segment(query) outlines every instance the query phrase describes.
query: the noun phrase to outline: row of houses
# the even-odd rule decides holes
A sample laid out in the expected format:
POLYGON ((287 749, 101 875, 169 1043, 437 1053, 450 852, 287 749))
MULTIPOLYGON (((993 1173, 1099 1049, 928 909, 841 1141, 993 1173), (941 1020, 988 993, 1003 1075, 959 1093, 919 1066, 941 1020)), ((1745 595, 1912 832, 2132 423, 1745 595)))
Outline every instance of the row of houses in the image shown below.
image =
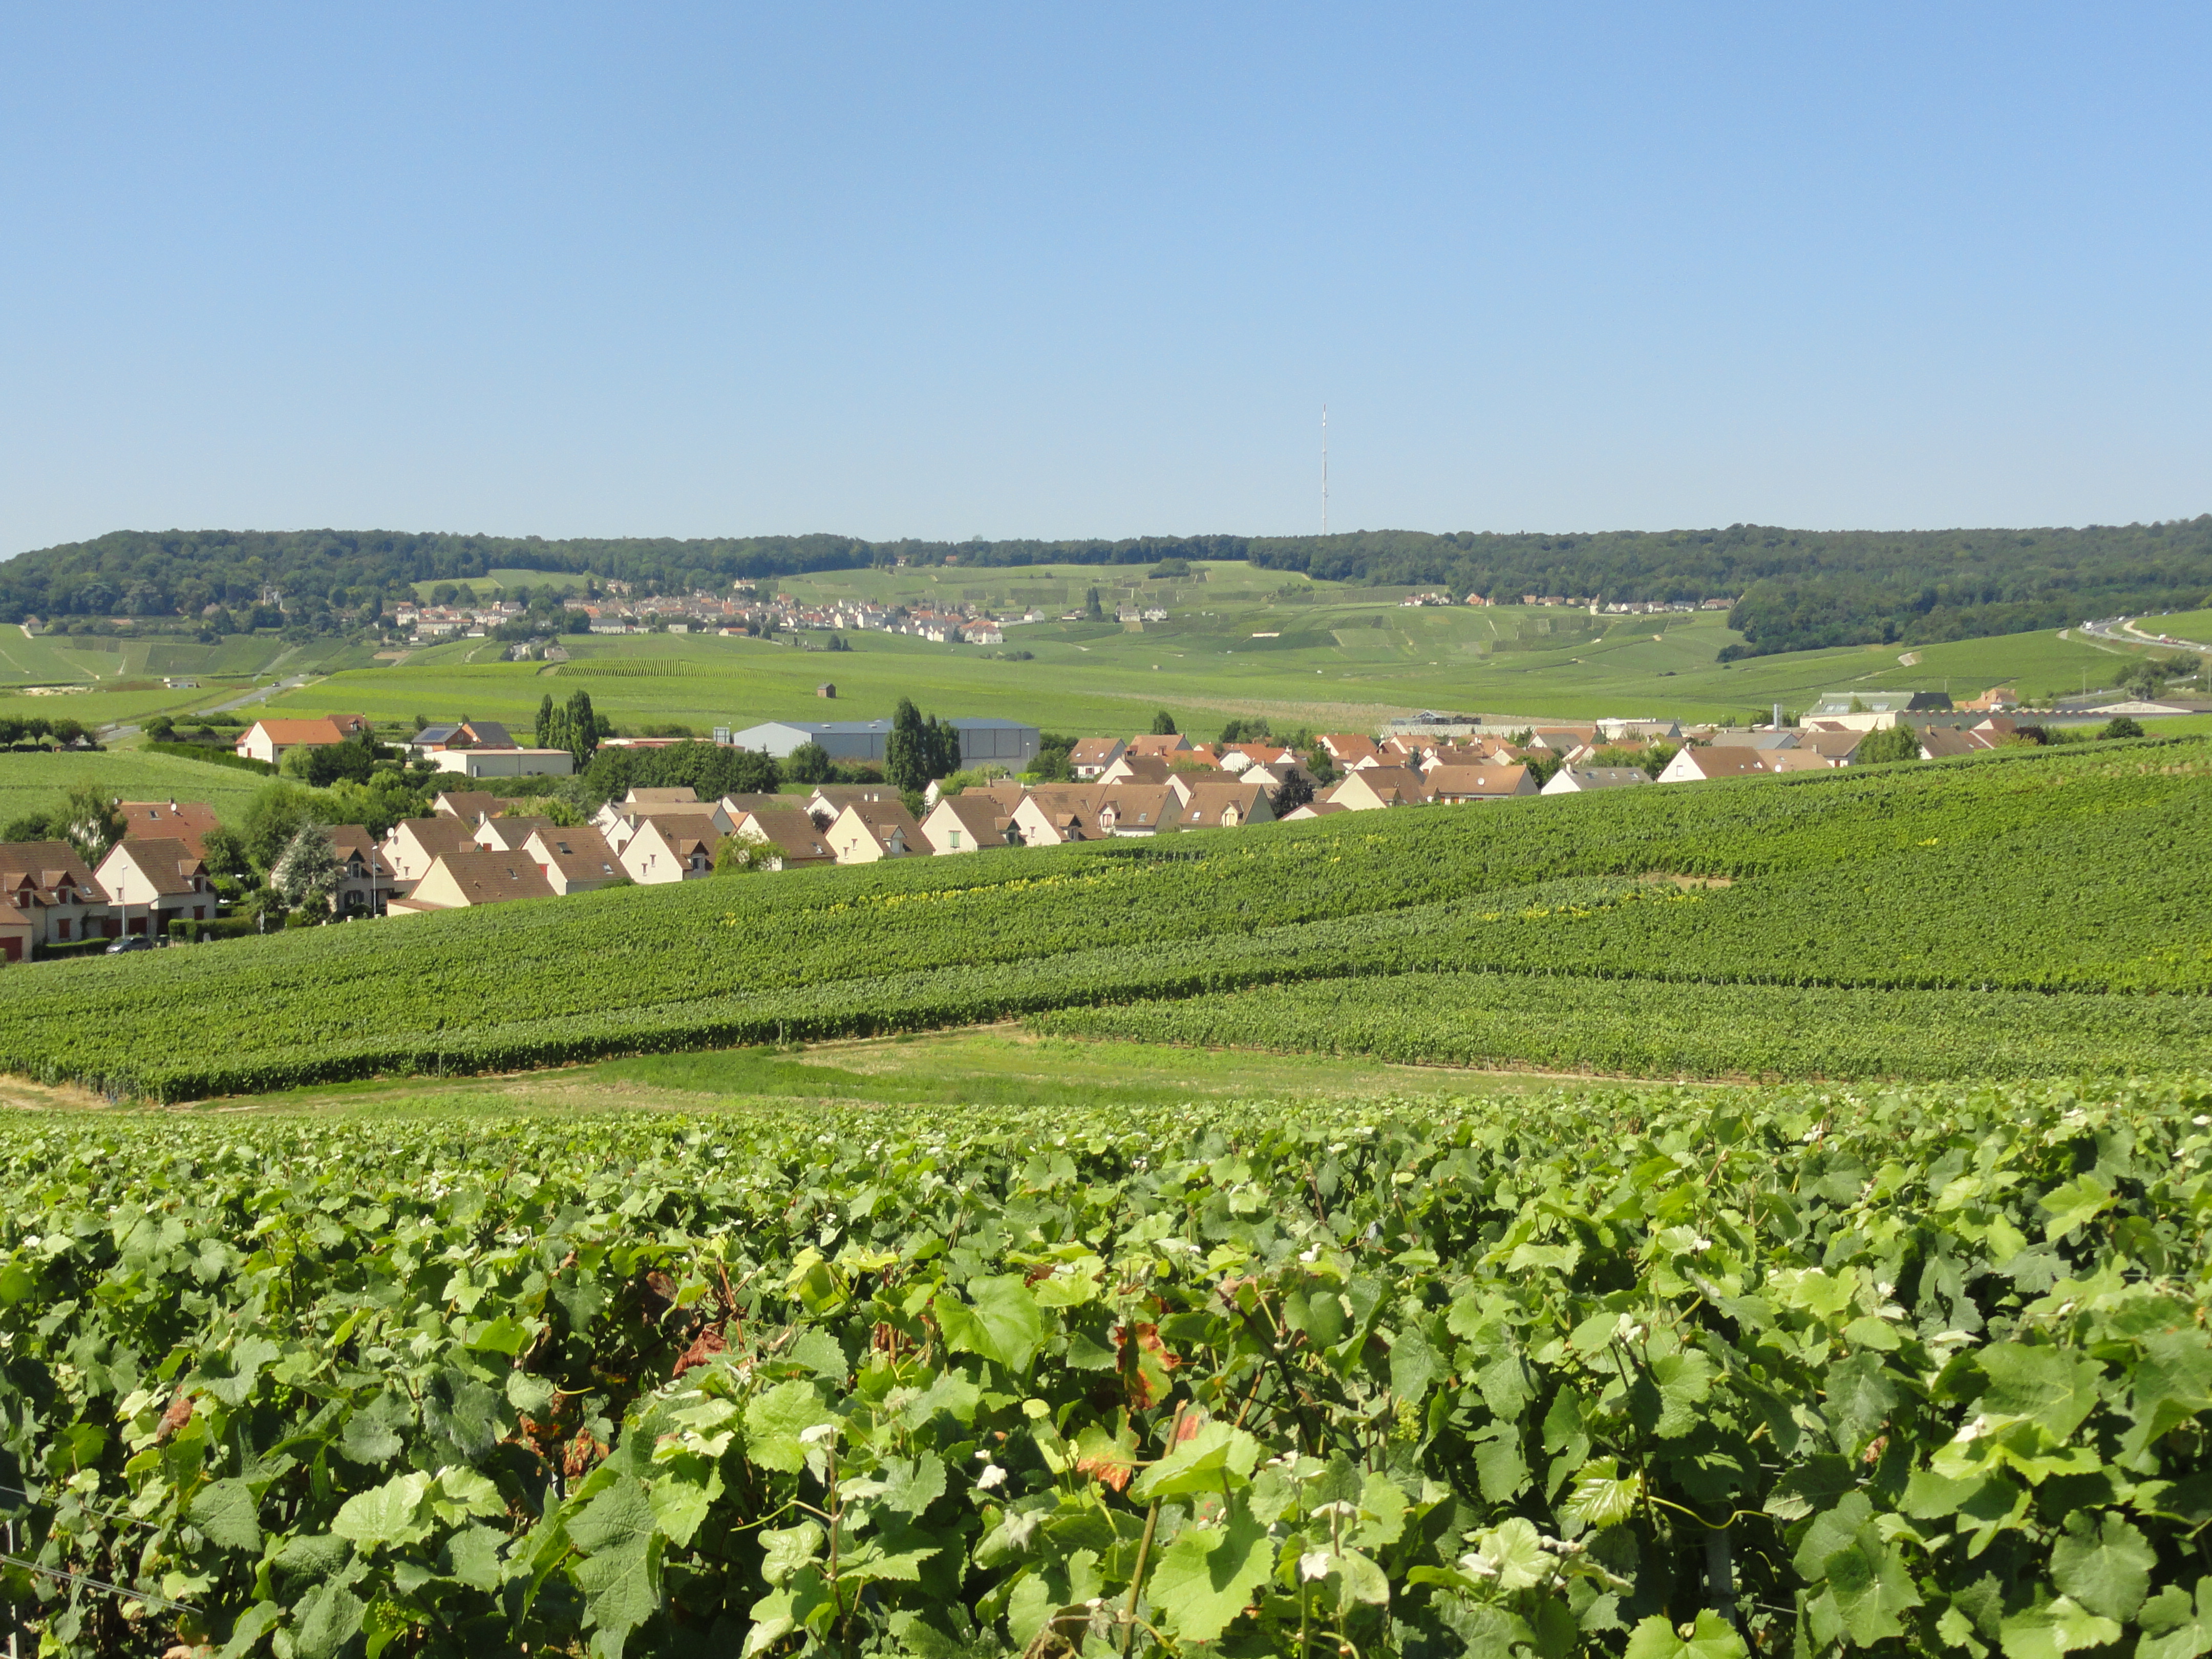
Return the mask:
MULTIPOLYGON (((441 722, 426 727, 407 745, 411 757, 430 760, 439 769, 470 778, 573 775, 575 763, 570 750, 521 744, 500 721, 441 722)), ((333 715, 304 719, 261 719, 240 734, 233 747, 239 757, 276 765, 295 749, 333 745, 374 736, 371 724, 364 715, 333 715)))
POLYGON ((26 962, 40 947, 106 939, 164 934, 170 920, 213 921, 220 901, 204 857, 201 837, 217 824, 211 807, 172 801, 120 803, 125 833, 93 869, 65 840, 0 843, 0 963, 26 962))

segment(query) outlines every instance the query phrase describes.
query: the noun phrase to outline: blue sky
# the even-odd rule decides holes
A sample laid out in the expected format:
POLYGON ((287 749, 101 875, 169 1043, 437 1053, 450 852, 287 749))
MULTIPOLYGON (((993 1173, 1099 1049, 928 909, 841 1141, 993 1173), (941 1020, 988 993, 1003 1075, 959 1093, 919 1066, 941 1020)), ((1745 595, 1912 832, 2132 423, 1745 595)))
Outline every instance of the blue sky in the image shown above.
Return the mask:
POLYGON ((2121 522, 2212 511, 2207 62, 2212 15, 2204 6, 17 6, 0 23, 0 555, 114 528, 351 526, 560 534, 1120 535, 1316 528, 1318 410, 1330 407, 1333 528, 1586 529, 1762 522, 1823 527, 2121 522))

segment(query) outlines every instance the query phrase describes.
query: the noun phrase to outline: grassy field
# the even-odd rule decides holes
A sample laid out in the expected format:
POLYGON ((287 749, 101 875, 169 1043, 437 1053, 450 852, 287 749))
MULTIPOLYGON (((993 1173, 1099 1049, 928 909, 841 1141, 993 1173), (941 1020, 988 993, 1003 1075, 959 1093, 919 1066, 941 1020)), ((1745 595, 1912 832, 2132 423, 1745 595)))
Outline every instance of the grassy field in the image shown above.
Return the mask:
MULTIPOLYGON (((2202 881, 2212 746, 2155 740, 2092 749, 2012 751, 1955 763, 1340 818, 1236 831, 632 889, 0 973, 0 1067, 175 1098, 403 1073, 504 1070, 611 1056, 965 1025, 1051 1010, 1158 1001, 1295 981, 1483 972, 1522 977, 1503 1042, 1435 1057, 1626 1070, 1593 1047, 1620 1027, 1620 981, 1644 981, 1644 1022, 1660 1026, 1717 986, 1847 991, 2203 995, 2212 991, 2212 897, 2202 881), (1571 1026, 1590 1034, 1581 1051, 1559 1036, 1571 1026)), ((1793 1013, 1739 994, 1729 1004, 1755 1036, 1759 1019, 1872 1022, 1854 1060, 1834 1066, 1821 1048, 1753 1042, 1732 1058, 1709 1030, 1694 1063, 1644 1045, 1650 1070, 1949 1073, 1990 1022, 2014 1018, 2011 1069, 2129 1070, 2157 1041, 2200 1041, 2195 1027, 2116 1015, 2101 1046, 2095 1016, 2052 1000, 2033 1018, 1996 1004, 1931 1003, 1917 1036, 1911 1000, 1833 1001, 1793 1013)), ((1455 985, 1407 979, 1395 1018, 1478 1030, 1455 985)), ((1270 1010, 1255 1041, 1277 1045, 1284 1018, 1270 1010)))
POLYGON ((271 635, 228 636, 210 646, 172 637, 24 636, 19 628, 0 626, 0 685, 31 684, 97 684, 188 677, 213 681, 240 681, 365 666, 374 659, 374 649, 334 639, 316 639, 301 645, 291 645, 271 635))
POLYGON ((2151 616, 2141 619, 2136 625, 2145 633, 2168 635, 2175 638, 2212 644, 2212 609, 2166 616, 2151 616))
MULTIPOLYGON (((632 1111, 743 1110, 769 1103, 1087 1109, 1098 1103, 1103 1077, 1116 1104, 1167 1111, 1193 1103, 1267 1099, 1323 1103, 1384 1097, 1491 1097, 1555 1086, 1555 1076, 1388 1062, 1368 1057, 1214 1051, 1174 1044, 1048 1036, 1010 1024, 805 1044, 644 1055, 517 1074, 441 1079, 405 1077, 279 1091, 240 1103, 249 1111, 346 1117, 521 1113, 585 1115, 613 1109, 632 1111)), ((109 1103, 82 1090, 0 1076, 0 1109, 106 1110, 109 1103)))
POLYGON ((1076 734, 1144 729, 1155 708, 1166 708, 1185 729, 1210 735, 1229 719, 1257 715, 1322 730, 1370 729, 1389 717, 1431 708, 1521 717, 1663 714, 1702 719, 1762 720, 1775 701, 1798 710, 1826 690, 1947 689, 1961 698, 2002 682, 2039 693, 2108 684, 2130 653, 2043 634, 1927 647, 1917 653, 1871 647, 1717 664, 1717 652, 1734 639, 1717 614, 1603 620, 1570 611, 1416 608, 1310 586, 1297 600, 1215 595, 1139 632, 1113 623, 1036 623, 1008 629, 1005 651, 1030 651, 1031 660, 1008 660, 1000 651, 871 633, 848 635, 850 652, 830 653, 778 641, 691 635, 577 638, 568 665, 498 664, 495 642, 456 641, 412 653, 404 664, 342 672, 281 698, 277 708, 297 714, 359 709, 376 718, 527 718, 544 696, 584 689, 618 725, 675 720, 702 729, 776 719, 882 717, 902 695, 936 714, 1005 716, 1076 734), (814 695, 823 680, 839 688, 834 705, 814 695))
POLYGON ((1034 1029, 1057 1035, 1186 1042, 1212 1048, 1356 1055, 1415 1065, 1521 1065, 1639 1077, 1869 1079, 1996 1079, 2092 1073, 2152 1074, 2177 1068, 2212 1070, 2212 997, 2150 997, 1788 987, 1613 980, 1595 999, 1563 996, 1556 981, 1523 975, 1447 973, 1274 985, 1217 997, 1062 1010, 1034 1019, 1034 1029))
POLYGON ((536 571, 496 568, 483 576, 465 579, 452 578, 433 578, 412 583, 418 599, 427 603, 434 589, 450 582, 458 587, 463 580, 480 599, 492 599, 514 587, 526 587, 532 590, 569 592, 582 589, 592 578, 586 574, 536 571))
MULTIPOLYGON (((819 634, 769 641, 696 635, 572 638, 570 665, 501 664, 499 641, 455 640, 380 662, 369 648, 324 640, 295 648, 270 637, 232 638, 217 644, 0 638, 0 684, 72 680, 106 687, 191 674, 204 683, 198 693, 123 692, 144 702, 88 705, 77 718, 104 721, 213 703, 258 680, 305 673, 321 677, 276 705, 284 714, 363 711, 378 719, 528 717, 544 696, 584 687, 619 724, 678 721, 702 729, 781 718, 880 716, 905 695, 933 712, 1022 718, 1048 730, 1082 733, 1140 730, 1160 707, 1201 734, 1254 714, 1318 729, 1371 729, 1387 717, 1431 708, 1528 718, 1650 714, 1701 720, 1762 720, 1776 702, 1796 711, 1826 690, 1947 690, 1960 698, 2006 682, 2033 698, 2110 685, 2136 653, 2050 632, 1903 649, 1873 646, 1717 663, 1719 650, 1737 640, 1719 613, 1607 618, 1560 608, 1403 607, 1404 589, 1344 586, 1234 563, 1209 563, 1185 579, 1148 580, 1140 568, 1055 566, 968 571, 940 568, 826 573, 767 585, 810 604, 848 600, 1042 611, 1051 621, 1009 628, 1004 647, 945 646, 870 632, 849 635, 850 653, 823 653, 819 634), (1095 586, 1109 611, 1123 603, 1167 610, 1164 623, 1060 623, 1095 586), (826 679, 840 688, 836 708, 825 709, 814 688, 826 679)), ((480 586, 581 580, 499 570, 480 586)))
POLYGON ((125 750, 92 753, 0 753, 0 822, 60 805, 70 787, 82 781, 94 781, 122 799, 202 802, 214 807, 219 815, 229 820, 265 780, 248 772, 162 754, 125 750))

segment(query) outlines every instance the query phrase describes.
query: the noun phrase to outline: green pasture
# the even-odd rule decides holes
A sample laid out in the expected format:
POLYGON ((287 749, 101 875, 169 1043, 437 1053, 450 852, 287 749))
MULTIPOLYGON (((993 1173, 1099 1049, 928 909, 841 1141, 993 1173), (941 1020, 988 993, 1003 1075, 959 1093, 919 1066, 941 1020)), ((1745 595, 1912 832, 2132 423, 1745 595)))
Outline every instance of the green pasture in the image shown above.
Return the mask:
POLYGON ((411 653, 404 663, 344 672, 276 700, 279 713, 361 711, 377 718, 528 718, 544 696, 589 690, 596 706, 623 726, 673 720, 703 729, 778 719, 878 717, 907 696, 933 713, 1019 717, 1048 730, 1079 732, 1139 730, 1164 707, 1188 731, 1211 733, 1230 718, 1258 715, 1320 729, 1368 729, 1391 715, 1431 708, 1559 719, 1614 714, 1751 720, 1778 701, 1793 712, 1832 690, 1929 689, 1964 697, 2006 682, 2033 696, 2112 684, 2132 653, 2041 633, 1920 647, 1866 647, 1716 663, 1718 650, 1735 639, 1718 613, 1607 618, 1568 611, 1407 607, 1352 590, 1308 586, 1308 599, 1231 600, 1218 595, 1139 632, 1114 623, 1047 623, 1009 628, 1004 648, 938 645, 884 633, 848 633, 849 652, 825 653, 818 633, 769 641, 696 635, 572 637, 568 665, 501 664, 497 641, 461 640, 411 653), (814 695, 824 680, 839 688, 834 704, 814 695))
POLYGON ((2212 608, 2166 616, 2149 616, 2138 619, 2136 626, 2146 633, 2167 635, 2178 639, 2212 645, 2212 608))
POLYGON ((70 636, 27 636, 19 626, 0 625, 0 683, 20 684, 87 683, 124 677, 126 669, 118 653, 94 648, 94 641, 70 636))
POLYGON ((412 585, 419 600, 427 602, 434 588, 450 582, 458 586, 465 581, 481 599, 495 597, 512 587, 525 586, 534 592, 549 590, 568 592, 583 588, 592 578, 587 574, 495 568, 483 576, 467 578, 435 578, 416 581, 412 585))
POLYGON ((205 802, 227 819, 240 809, 264 780, 250 772, 162 754, 134 750, 110 750, 94 753, 0 753, 0 823, 60 805, 68 791, 78 782, 94 781, 122 799, 205 802))
POLYGON ((13 684, 102 683, 187 677, 208 680, 250 680, 369 665, 376 648, 334 638, 319 638, 295 646, 271 634, 225 636, 211 645, 175 636, 23 635, 19 627, 0 627, 0 686, 13 684))
POLYGON ((135 722, 156 714, 167 713, 181 720, 192 711, 234 699, 250 688, 238 684, 204 686, 195 690, 167 690, 154 683, 140 680, 124 683, 124 690, 94 690, 54 696, 10 695, 10 689, 0 685, 0 708, 15 718, 68 716, 93 731, 119 722, 135 722))
MULTIPOLYGON (((322 678, 271 703, 282 714, 362 711, 376 718, 528 718, 544 696, 584 688, 618 725, 742 726, 775 718, 878 717, 906 696, 933 712, 1022 718, 1054 732, 1121 732, 1144 727, 1160 707, 1197 733, 1255 714, 1321 729, 1369 729, 1392 715, 1430 708, 1528 718, 1644 714, 1740 721, 1763 717, 1776 702, 1794 712, 1826 690, 1943 690, 1961 699, 2007 682, 2032 699, 2112 686, 2140 651, 2046 632, 1922 647, 1859 647, 1718 663, 1718 653, 1738 639, 1718 612, 1610 617, 1560 607, 1406 607, 1403 589, 1344 586, 1231 562, 1194 564, 1190 576, 1152 580, 1142 567, 915 568, 831 572, 762 584, 810 604, 850 600, 1045 612, 1049 621, 1009 627, 1003 647, 939 645, 879 633, 848 633, 849 652, 825 653, 818 632, 766 641, 710 635, 566 637, 569 665, 504 664, 501 641, 455 639, 379 662, 372 648, 331 639, 290 647, 271 636, 232 637, 209 647, 173 641, 52 641, 0 633, 0 681, 70 680, 102 685, 191 674, 203 689, 96 713, 101 722, 216 702, 250 682, 307 673, 322 678), (1121 624, 1110 613, 1121 604, 1168 610, 1165 623, 1121 624), (1063 623, 1095 586, 1109 619, 1063 623), (814 695, 825 679, 840 689, 833 707, 814 695)), ((584 578, 508 570, 477 580, 478 591, 515 582, 575 584, 584 578)))

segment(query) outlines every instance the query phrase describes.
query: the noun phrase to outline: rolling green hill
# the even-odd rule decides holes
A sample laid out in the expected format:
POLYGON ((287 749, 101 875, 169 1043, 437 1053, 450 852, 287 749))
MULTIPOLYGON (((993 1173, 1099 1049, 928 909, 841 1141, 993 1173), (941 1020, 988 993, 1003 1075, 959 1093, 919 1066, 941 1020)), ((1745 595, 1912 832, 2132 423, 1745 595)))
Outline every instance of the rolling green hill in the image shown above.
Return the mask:
MULTIPOLYGON (((1613 981, 1790 988, 1887 996, 1787 1018, 1921 1022, 1920 992, 2090 994, 2094 1017, 2050 1025, 2050 1064, 2093 1069, 2099 1029, 2123 1034, 2114 1054, 2173 1032, 2159 998, 2212 993, 2212 891, 2205 886, 2212 742, 2149 740, 2087 751, 2009 750, 1968 762, 1334 818, 1231 832, 633 889, 0 974, 0 1068, 174 1098, 385 1073, 517 1068, 607 1054, 972 1023, 1020 1014, 1304 981, 1483 971, 1545 980, 1559 1029, 1607 1007, 1613 981)), ((1993 1001, 1985 1018, 2009 1018, 2016 1005, 1993 1001)), ((1972 1028, 1950 1003, 1948 1030, 1972 1028)))
POLYGON ((564 540, 383 532, 128 532, 21 554, 0 564, 0 623, 27 617, 253 615, 262 626, 267 588, 284 594, 287 619, 319 633, 343 635, 428 580, 494 580, 521 571, 599 574, 665 592, 908 563, 980 573, 1067 562, 1123 572, 1167 560, 1245 560, 1256 568, 1370 586, 1438 586, 1457 596, 1583 595, 1623 600, 1731 599, 1737 656, 1861 643, 1923 644, 2054 628, 2084 616, 2198 602, 2212 583, 2212 514, 2190 520, 2121 526, 1929 532, 1814 532, 1738 524, 1717 530, 1508 535, 1382 531, 1298 538, 1218 535, 1052 542, 872 543, 842 536, 564 540))
MULTIPOLYGON (((94 782, 119 799, 179 801, 206 803, 228 822, 233 822, 263 780, 252 773, 160 753, 128 750, 106 752, 0 753, 0 824, 26 814, 58 809, 70 787, 80 782, 94 782)), ((55 705, 73 708, 79 699, 55 705)))
POLYGON ((575 659, 565 665, 498 663, 498 641, 459 640, 413 652, 402 663, 343 672, 278 700, 280 713, 363 711, 377 718, 527 718, 544 695, 586 686, 600 710, 627 728, 659 721, 742 727, 766 719, 885 717, 901 696, 937 713, 1020 718, 1052 732, 1123 733, 1146 726, 1155 708, 1169 708, 1186 730, 1211 735, 1229 719, 1257 716, 1322 730, 1371 730, 1389 716, 1430 708, 1560 719, 1648 714, 1703 720, 1762 720, 1775 701, 1798 710, 1830 689, 1931 689, 1964 696, 2006 683, 2034 695, 2112 685, 2136 655, 2126 649, 2035 633, 1922 647, 1859 647, 1719 663, 1716 656, 1735 636, 1717 613, 1603 617, 1564 610, 1407 607, 1354 590, 1308 584, 1293 597, 1212 586, 1160 598, 1172 618, 1133 632, 1115 623, 1047 623, 1008 628, 1004 647, 939 645, 872 631, 844 635, 852 650, 831 653, 775 641, 700 635, 579 636, 563 641, 575 659), (836 704, 825 707, 814 690, 824 680, 838 687, 836 704))

